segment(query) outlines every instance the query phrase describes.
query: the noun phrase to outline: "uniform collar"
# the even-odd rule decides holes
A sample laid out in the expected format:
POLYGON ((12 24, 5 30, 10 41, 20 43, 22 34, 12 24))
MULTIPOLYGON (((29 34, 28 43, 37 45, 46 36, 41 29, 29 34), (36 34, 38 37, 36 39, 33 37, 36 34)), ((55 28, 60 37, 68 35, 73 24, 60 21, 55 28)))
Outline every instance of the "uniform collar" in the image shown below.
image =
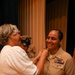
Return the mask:
POLYGON ((61 56, 63 52, 63 49, 60 47, 58 51, 53 55, 52 54, 52 58, 50 54, 47 58, 48 60, 56 58, 63 58, 61 56))

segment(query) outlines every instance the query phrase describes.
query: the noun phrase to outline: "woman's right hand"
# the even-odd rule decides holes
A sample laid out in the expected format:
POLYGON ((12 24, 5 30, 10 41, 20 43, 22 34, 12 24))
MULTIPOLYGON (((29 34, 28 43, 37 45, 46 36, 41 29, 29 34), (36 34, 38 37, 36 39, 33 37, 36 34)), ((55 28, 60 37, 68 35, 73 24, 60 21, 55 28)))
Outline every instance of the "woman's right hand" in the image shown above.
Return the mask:
POLYGON ((47 49, 44 49, 42 52, 41 56, 42 58, 46 58, 47 57, 49 53, 47 49))

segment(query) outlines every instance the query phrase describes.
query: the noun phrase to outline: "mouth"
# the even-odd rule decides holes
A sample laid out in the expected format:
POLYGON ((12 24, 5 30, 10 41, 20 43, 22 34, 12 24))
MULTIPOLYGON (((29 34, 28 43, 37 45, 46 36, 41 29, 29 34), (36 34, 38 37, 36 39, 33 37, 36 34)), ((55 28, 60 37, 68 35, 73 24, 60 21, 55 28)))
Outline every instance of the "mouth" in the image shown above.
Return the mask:
POLYGON ((51 43, 47 43, 47 48, 52 48, 53 44, 51 43))
POLYGON ((50 43, 47 43, 48 46, 52 46, 54 44, 50 43))

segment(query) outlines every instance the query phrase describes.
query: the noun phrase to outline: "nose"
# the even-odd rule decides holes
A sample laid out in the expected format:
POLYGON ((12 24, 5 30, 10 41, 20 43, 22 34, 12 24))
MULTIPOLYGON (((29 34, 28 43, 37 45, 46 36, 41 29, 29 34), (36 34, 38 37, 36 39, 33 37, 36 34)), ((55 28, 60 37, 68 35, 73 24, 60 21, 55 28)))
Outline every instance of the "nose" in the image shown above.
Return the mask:
POLYGON ((51 38, 49 38, 45 41, 50 42, 52 41, 51 38))

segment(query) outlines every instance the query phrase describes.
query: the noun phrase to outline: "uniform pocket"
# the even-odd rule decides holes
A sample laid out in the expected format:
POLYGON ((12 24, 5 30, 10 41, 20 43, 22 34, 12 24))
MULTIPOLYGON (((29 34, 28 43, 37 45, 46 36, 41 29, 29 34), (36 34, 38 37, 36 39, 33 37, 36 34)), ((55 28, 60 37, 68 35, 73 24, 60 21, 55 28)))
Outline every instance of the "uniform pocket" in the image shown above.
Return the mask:
POLYGON ((55 63, 51 65, 53 66, 53 67, 57 69, 64 69, 64 64, 55 63))

